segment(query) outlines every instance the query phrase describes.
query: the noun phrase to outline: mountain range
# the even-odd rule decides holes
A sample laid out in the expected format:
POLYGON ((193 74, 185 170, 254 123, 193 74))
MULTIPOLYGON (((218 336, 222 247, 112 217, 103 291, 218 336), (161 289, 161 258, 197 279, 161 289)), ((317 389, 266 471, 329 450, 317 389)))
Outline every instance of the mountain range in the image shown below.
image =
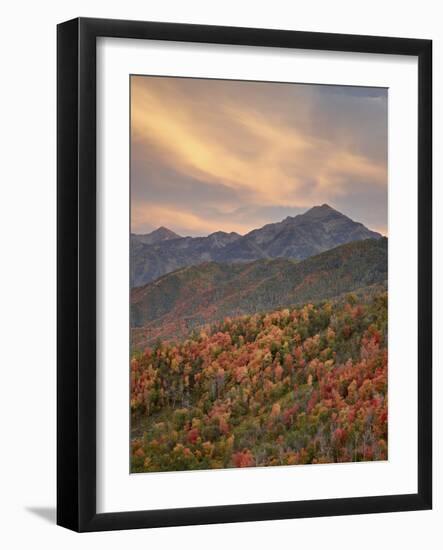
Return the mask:
POLYGON ((250 262, 230 263, 207 262, 199 265, 183 267, 141 287, 131 290, 131 324, 132 345, 137 348, 152 343, 158 338, 171 339, 183 337, 194 328, 230 317, 267 311, 308 302, 338 297, 345 293, 361 290, 368 292, 373 288, 387 287, 387 238, 357 240, 303 260, 296 260, 285 258, 261 259, 250 262))
POLYGON ((141 286, 182 267, 199 265, 209 262, 240 263, 278 258, 301 260, 346 243, 368 239, 377 239, 382 236, 378 233, 370 230, 360 223, 354 221, 326 204, 312 208, 302 214, 255 229, 243 236, 235 232, 227 233, 220 230, 205 237, 183 237, 164 227, 144 235, 131 234, 131 287, 141 286))

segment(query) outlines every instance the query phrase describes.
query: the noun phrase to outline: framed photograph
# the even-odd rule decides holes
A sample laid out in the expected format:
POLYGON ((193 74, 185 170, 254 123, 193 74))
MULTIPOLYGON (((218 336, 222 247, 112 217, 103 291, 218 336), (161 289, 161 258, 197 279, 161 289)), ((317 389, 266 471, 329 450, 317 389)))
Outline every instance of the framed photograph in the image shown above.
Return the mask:
POLYGON ((432 173, 432 42, 427 40, 81 18, 58 25, 58 524, 76 532, 430 509, 432 505, 432 293, 432 173))

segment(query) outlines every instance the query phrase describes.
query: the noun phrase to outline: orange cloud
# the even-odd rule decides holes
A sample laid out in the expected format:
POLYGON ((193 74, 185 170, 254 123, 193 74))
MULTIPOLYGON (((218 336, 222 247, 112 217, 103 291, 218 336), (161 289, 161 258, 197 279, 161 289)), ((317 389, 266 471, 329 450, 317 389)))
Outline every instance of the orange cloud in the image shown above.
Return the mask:
MULTIPOLYGON (((163 225, 170 227, 174 227, 177 232, 181 232, 182 236, 186 236, 188 231, 194 234, 206 235, 220 230, 220 224, 219 220, 213 220, 196 215, 185 211, 181 208, 174 205, 157 205, 149 203, 138 203, 131 208, 131 224, 135 232, 143 232, 142 228, 148 223, 153 228, 163 225)), ((253 229, 255 226, 247 223, 243 224, 228 219, 223 228, 224 231, 229 232, 234 231, 240 234, 244 234, 253 229)))
MULTIPOLYGON (((180 85, 183 79, 133 77, 131 83, 131 139, 134 144, 156 155, 165 164, 184 176, 212 185, 216 184, 241 193, 249 205, 307 207, 324 202, 330 202, 349 193, 350 181, 354 190, 369 183, 382 189, 387 187, 387 165, 384 159, 378 161, 353 148, 353 136, 343 131, 339 139, 329 139, 316 130, 311 114, 312 107, 308 97, 291 105, 291 112, 294 116, 291 122, 271 108, 261 109, 244 95, 240 97, 218 94, 216 98, 205 97, 199 85, 202 81, 195 81, 195 94, 184 92, 180 85)), ((133 223, 140 223, 143 217, 161 213, 163 225, 171 218, 177 227, 179 217, 192 230, 201 231, 205 228, 221 229, 203 215, 181 211, 178 207, 135 205, 133 223)), ((232 229, 241 232, 248 224, 236 224, 231 222, 232 229)))

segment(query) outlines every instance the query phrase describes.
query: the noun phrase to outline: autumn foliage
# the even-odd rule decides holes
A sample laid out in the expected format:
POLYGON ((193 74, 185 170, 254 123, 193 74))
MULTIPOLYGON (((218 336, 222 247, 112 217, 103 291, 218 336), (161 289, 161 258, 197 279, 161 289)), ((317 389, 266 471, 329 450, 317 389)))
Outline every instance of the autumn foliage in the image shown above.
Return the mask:
POLYGON ((131 362, 132 472, 203 469, 382 460, 387 460, 387 294, 383 292, 364 299, 349 294, 344 300, 229 319, 204 329, 178 344, 158 343, 142 352, 134 352, 131 362))

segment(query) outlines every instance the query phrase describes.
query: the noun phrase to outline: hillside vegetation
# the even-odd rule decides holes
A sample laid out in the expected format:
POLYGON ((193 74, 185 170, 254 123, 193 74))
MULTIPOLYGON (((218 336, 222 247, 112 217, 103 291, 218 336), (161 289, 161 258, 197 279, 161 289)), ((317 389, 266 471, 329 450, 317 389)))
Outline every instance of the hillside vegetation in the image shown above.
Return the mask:
POLYGON ((150 284, 131 290, 131 332, 133 348, 142 348, 153 343, 158 338, 171 340, 184 337, 194 328, 229 317, 268 311, 290 306, 337 297, 345 293, 365 287, 385 285, 387 280, 387 238, 357 241, 343 245, 302 261, 284 259, 262 260, 246 263, 226 264, 213 262, 184 268, 163 276, 150 284))
MULTIPOLYGON (((382 292, 365 298, 351 295, 336 303, 328 302, 223 320, 176 345, 163 342, 134 353, 131 362, 131 411, 132 417, 131 472, 143 472, 381 460, 387 459, 387 293, 382 292)), ((334 278, 324 276, 324 284, 333 284, 334 278)))

